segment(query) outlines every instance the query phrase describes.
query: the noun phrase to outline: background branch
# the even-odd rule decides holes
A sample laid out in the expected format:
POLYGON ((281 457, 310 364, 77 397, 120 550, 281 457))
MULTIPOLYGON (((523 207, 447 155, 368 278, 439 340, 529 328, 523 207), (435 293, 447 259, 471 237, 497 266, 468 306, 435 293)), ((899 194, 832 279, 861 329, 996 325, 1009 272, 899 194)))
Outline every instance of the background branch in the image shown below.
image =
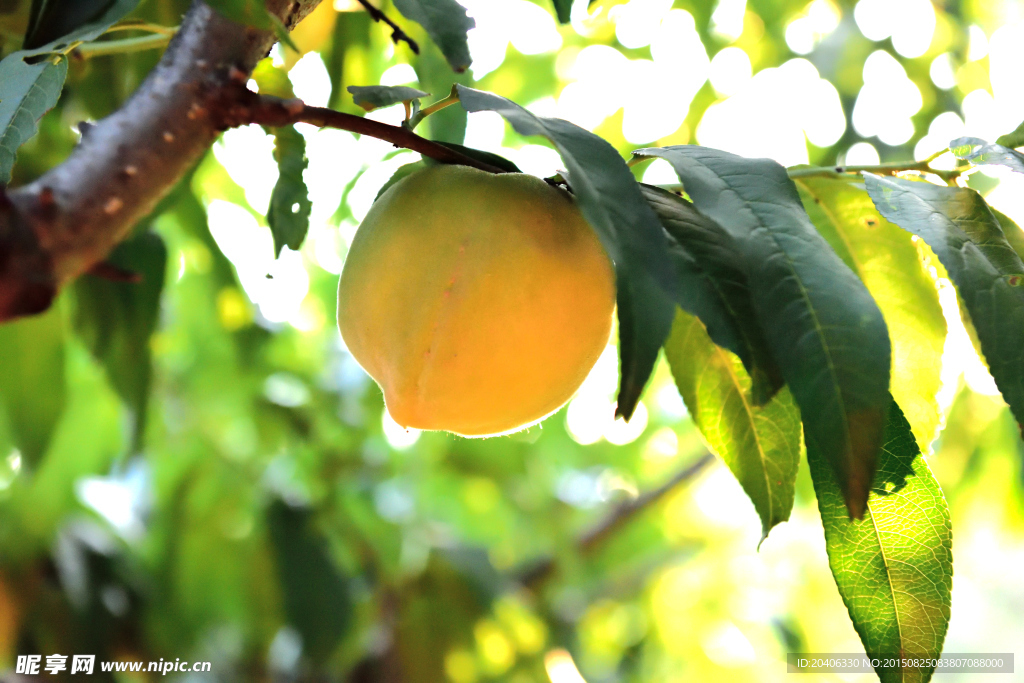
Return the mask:
MULTIPOLYGON (((583 555, 593 551, 623 526, 642 512, 664 499, 667 495, 695 477, 714 461, 715 457, 712 453, 704 453, 699 459, 682 469, 661 485, 634 498, 623 501, 614 507, 598 522, 579 536, 575 544, 576 549, 583 555)), ((547 557, 518 572, 518 582, 527 587, 535 588, 554 573, 557 565, 555 557, 547 557)))
POLYGON ((419 47, 415 40, 410 37, 392 20, 382 11, 373 5, 367 0, 358 0, 359 4, 364 8, 374 21, 382 22, 389 26, 392 30, 392 39, 395 44, 401 41, 405 41, 407 43, 414 54, 419 54, 419 47))

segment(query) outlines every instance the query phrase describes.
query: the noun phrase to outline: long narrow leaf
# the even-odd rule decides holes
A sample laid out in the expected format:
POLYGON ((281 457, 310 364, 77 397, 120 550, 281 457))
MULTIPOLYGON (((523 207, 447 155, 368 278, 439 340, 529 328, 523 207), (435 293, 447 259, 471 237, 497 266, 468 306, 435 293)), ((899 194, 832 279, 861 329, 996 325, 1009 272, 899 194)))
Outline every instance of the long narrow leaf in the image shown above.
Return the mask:
POLYGON ((794 186, 783 167, 768 159, 746 159, 721 151, 693 146, 641 149, 636 155, 665 158, 672 164, 697 208, 727 229, 740 247, 758 318, 772 352, 801 411, 806 441, 822 453, 836 474, 852 517, 862 515, 873 475, 887 411, 891 351, 885 321, 870 294, 853 272, 840 260, 810 222, 794 186))
MULTIPOLYGON (((909 426, 897 404, 892 402, 885 434, 885 440, 864 518, 858 521, 849 520, 843 508, 842 494, 820 451, 808 444, 808 459, 823 524, 830 566, 840 593, 868 655, 882 659, 903 657, 925 659, 939 656, 950 619, 952 572, 951 525, 948 506, 936 481, 920 453, 909 426)), ((933 667, 907 668, 882 666, 875 669, 882 683, 924 683, 931 678, 933 667)))
POLYGON ((979 194, 971 189, 936 186, 928 183, 865 174, 865 182, 870 196, 883 216, 924 240, 933 250, 955 284, 980 340, 982 351, 995 381, 1017 420, 1024 423, 1024 356, 1021 352, 1021 341, 1024 337, 1024 263, 1007 241, 996 217, 979 194))
POLYGON ((775 525, 788 519, 793 506, 795 483, 801 448, 800 413, 788 389, 784 388, 763 407, 756 406, 748 398, 751 386, 751 379, 736 356, 714 344, 699 319, 679 311, 664 349, 676 384, 692 417, 711 449, 723 459, 753 503, 762 523, 762 541, 775 525))

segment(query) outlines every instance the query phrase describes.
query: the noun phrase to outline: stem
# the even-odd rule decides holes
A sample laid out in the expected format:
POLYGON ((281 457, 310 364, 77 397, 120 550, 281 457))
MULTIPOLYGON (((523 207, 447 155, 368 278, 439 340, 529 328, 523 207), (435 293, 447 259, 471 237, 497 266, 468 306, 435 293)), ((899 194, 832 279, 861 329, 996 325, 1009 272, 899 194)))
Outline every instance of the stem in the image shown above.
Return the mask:
POLYGON ((920 171, 934 174, 947 181, 960 175, 964 169, 944 170, 932 169, 929 163, 948 150, 943 151, 924 160, 916 162, 891 162, 872 165, 850 166, 807 167, 788 169, 789 177, 793 179, 809 177, 841 177, 847 174, 858 174, 862 172, 870 172, 890 175, 904 171, 920 171))
POLYGON ((274 127, 301 123, 344 130, 390 142, 397 147, 406 148, 443 163, 466 165, 491 173, 504 173, 501 169, 463 154, 455 150, 420 136, 405 128, 325 108, 308 106, 299 100, 284 100, 275 97, 258 95, 239 85, 233 94, 235 101, 227 102, 222 115, 222 122, 225 127, 232 127, 254 123, 274 127))
POLYGON ((79 45, 74 51, 76 56, 87 58, 115 54, 123 54, 164 47, 170 42, 172 35, 162 34, 151 34, 149 35, 119 40, 99 41, 79 45))
POLYGON ((459 96, 456 87, 453 85, 451 92, 447 97, 427 107, 422 109, 413 117, 408 122, 407 126, 409 130, 412 130, 428 116, 447 107, 459 102, 459 96))
POLYGON ((122 20, 107 29, 104 33, 111 33, 119 31, 134 30, 145 31, 169 36, 173 36, 177 31, 179 27, 171 27, 150 23, 143 20, 122 20))

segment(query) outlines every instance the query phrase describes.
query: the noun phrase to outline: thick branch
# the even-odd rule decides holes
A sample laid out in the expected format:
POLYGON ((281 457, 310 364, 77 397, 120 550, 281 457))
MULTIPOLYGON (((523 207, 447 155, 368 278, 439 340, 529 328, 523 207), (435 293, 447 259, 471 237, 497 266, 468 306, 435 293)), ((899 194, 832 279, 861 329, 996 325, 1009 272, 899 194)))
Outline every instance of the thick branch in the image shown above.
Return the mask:
MULTIPOLYGON (((645 510, 659 502, 681 485, 691 480, 701 472, 715 459, 711 453, 707 453, 696 461, 678 472, 661 485, 634 498, 622 502, 616 506, 592 527, 580 535, 575 544, 576 549, 583 555, 595 550, 619 529, 645 510)), ((556 570, 556 560, 552 557, 542 559, 519 573, 518 581, 525 586, 534 587, 550 576, 556 570)))
MULTIPOLYGON (((225 91, 247 81, 253 68, 275 42, 274 33, 235 24, 197 0, 191 7, 161 61, 122 108, 90 129, 68 159, 29 185, 8 192, 6 200, 0 200, 0 321, 44 310, 60 287, 90 269, 142 219, 212 144, 219 132, 220 122, 209 114, 223 99, 225 91)), ((267 0, 267 7, 290 29, 321 0, 267 0)))
POLYGON ((492 173, 504 173, 501 169, 461 153, 452 148, 422 137, 404 128, 325 108, 309 106, 296 99, 286 100, 254 93, 239 84, 219 113, 223 127, 228 128, 252 123, 275 127, 299 123, 305 123, 319 127, 336 128, 377 138, 392 143, 397 147, 406 148, 443 163, 471 166, 492 173))

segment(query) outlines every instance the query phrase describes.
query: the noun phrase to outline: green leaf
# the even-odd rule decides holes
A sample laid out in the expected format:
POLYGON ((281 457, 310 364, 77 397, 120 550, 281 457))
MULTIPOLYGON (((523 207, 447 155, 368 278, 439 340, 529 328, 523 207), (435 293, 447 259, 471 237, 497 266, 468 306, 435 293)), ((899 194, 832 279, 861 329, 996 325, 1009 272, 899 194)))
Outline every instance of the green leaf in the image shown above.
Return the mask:
POLYGON ((974 325, 992 376, 1018 422, 1024 421, 1024 357, 1020 352, 1024 331, 1024 263, 1006 240, 998 220, 978 193, 967 188, 941 187, 928 183, 864 174, 868 193, 883 216, 924 240, 933 250, 953 281, 974 325))
POLYGON ((267 216, 268 224, 274 237, 275 257, 279 256, 282 248, 286 246, 293 250, 299 250, 308 231, 311 206, 303 176, 308 163, 305 153, 305 138, 291 126, 284 126, 274 130, 275 140, 274 156, 278 164, 279 177, 271 196, 267 216))
POLYGON ((560 154, 568 169, 563 175, 574 193, 582 214, 594 229, 615 265, 619 325, 620 383, 616 413, 629 420, 654 366, 659 350, 671 327, 677 289, 675 268, 668 255, 668 242, 657 216, 646 201, 630 171, 616 150, 601 138, 569 122, 559 119, 538 117, 508 99, 458 85, 461 104, 468 112, 493 111, 501 114, 520 135, 539 135, 548 139, 560 154))
POLYGON ((46 313, 0 326, 0 358, 5 359, 0 365, 0 403, 5 409, 16 446, 27 464, 36 465, 45 454, 56 426, 65 408, 67 390, 65 372, 64 325, 61 307, 55 304, 46 313))
POLYGON ((150 340, 158 322, 167 258, 167 249, 160 237, 153 232, 143 232, 118 245, 106 259, 113 265, 140 276, 140 282, 115 282, 90 275, 81 278, 74 283, 76 306, 73 326, 93 355, 103 366, 111 384, 128 408, 132 417, 133 448, 136 452, 141 448, 145 425, 152 371, 150 340))
POLYGON ((1024 154, 999 144, 991 144, 982 139, 970 137, 961 137, 950 142, 950 149, 958 159, 969 161, 976 165, 1003 165, 1019 173, 1024 173, 1024 154))
POLYGON ((754 379, 750 398, 757 406, 766 403, 783 385, 781 372, 770 353, 763 333, 757 321, 745 272, 738 264, 740 254, 733 238, 718 224, 697 211, 689 201, 660 188, 641 184, 641 191, 655 212, 669 236, 670 254, 676 266, 680 284, 677 303, 685 311, 700 318, 713 342, 739 355, 745 369, 754 379))
POLYGON ((762 523, 762 541, 775 525, 788 519, 793 505, 795 484, 801 449, 800 413, 788 389, 784 388, 762 407, 755 406, 747 398, 751 388, 751 380, 737 356, 714 344, 698 318, 679 311, 664 349, 676 384, 692 417, 711 449, 723 459, 753 503, 762 523))
POLYGON ((471 63, 467 37, 468 31, 476 26, 475 20, 468 16, 464 7, 454 0, 394 0, 394 5, 403 16, 421 25, 444 55, 453 70, 460 73, 466 70, 471 63))
POLYGON ((410 102, 419 98, 428 97, 430 93, 406 86, 381 86, 348 86, 347 91, 352 94, 355 103, 367 111, 403 102, 410 102))
POLYGON ((572 0, 553 0, 553 3, 559 23, 566 24, 570 22, 571 18, 572 0))
POLYGON ((886 419, 891 351, 884 318, 864 285, 838 257, 812 225, 783 166, 767 159, 745 159, 725 152, 693 146, 641 149, 634 154, 666 158, 673 166, 698 210, 721 224, 738 244, 752 293, 755 310, 769 346, 802 413, 806 442, 820 450, 836 472, 851 516, 859 517, 863 512, 886 419))
POLYGON ((267 10, 265 0, 209 0, 208 4, 219 13, 225 17, 240 24, 260 29, 267 30, 274 28, 270 14, 267 10))
POLYGON ((303 650, 316 664, 327 660, 349 628, 353 609, 346 578, 339 570, 332 558, 326 540, 314 530, 311 512, 307 509, 295 508, 276 500, 268 509, 267 518, 270 539, 275 553, 279 579, 283 593, 286 618, 302 636, 303 650))
POLYGON ((996 139, 996 144, 1009 148, 1014 148, 1024 146, 1024 122, 1022 122, 1015 130, 1010 133, 1003 135, 996 139))
POLYGON ((9 183, 18 148, 36 134, 38 122, 44 114, 56 105, 66 77, 67 69, 67 59, 61 56, 31 64, 25 61, 28 53, 16 51, 0 62, 0 184, 9 183))
POLYGON ((36 26, 30 27, 33 41, 26 40, 24 52, 34 55, 63 50, 75 42, 88 42, 94 40, 104 33, 108 28, 131 12, 140 4, 141 0, 80 0, 74 3, 58 2, 54 0, 49 0, 41 13, 36 26), (50 40, 41 41, 44 37, 50 40))
POLYGON ((834 250, 864 283, 881 310, 889 330, 893 359, 890 391, 904 411, 922 451, 927 452, 936 435, 943 417, 935 396, 941 387, 941 368, 946 332, 946 326, 934 281, 929 274, 911 235, 882 217, 875 208, 862 183, 856 180, 832 178, 803 178, 796 181, 809 217, 834 250))
MULTIPOLYGON (((920 452, 899 406, 892 401, 883 446, 864 518, 858 521, 849 520, 843 508, 843 499, 834 477, 819 450, 808 443, 808 459, 825 534, 830 567, 854 625, 870 657, 936 658, 941 652, 950 617, 952 573, 951 526, 949 510, 942 493, 920 452)), ((924 683, 931 678, 933 667, 921 668, 875 668, 882 683, 924 683)))
POLYGON ((81 16, 75 11, 69 12, 64 3, 57 3, 52 1, 40 7, 37 21, 38 29, 35 35, 41 40, 56 30, 70 27, 70 32, 40 46, 15 52, 0 61, 0 184, 8 184, 18 148, 36 134, 39 119, 57 103, 67 74, 67 58, 61 55, 41 56, 65 49, 75 42, 87 42, 95 39, 138 5, 139 0, 117 0, 97 15, 89 12, 81 16), (47 18, 51 2, 54 6, 53 23, 47 18))
MULTIPOLYGON (((502 156, 489 152, 468 147, 461 144, 437 141, 441 145, 461 153, 469 157, 489 164, 506 172, 518 173, 522 172, 516 164, 502 156)), ((438 163, 428 157, 423 160, 428 164, 438 163)))

